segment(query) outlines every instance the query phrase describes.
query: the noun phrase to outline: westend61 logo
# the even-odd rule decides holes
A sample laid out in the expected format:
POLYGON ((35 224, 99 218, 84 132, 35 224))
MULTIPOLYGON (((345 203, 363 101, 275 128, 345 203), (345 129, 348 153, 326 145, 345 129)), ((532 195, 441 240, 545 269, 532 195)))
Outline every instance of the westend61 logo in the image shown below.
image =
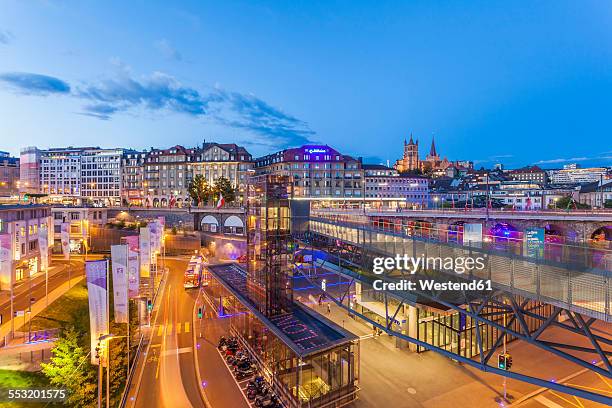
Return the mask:
MULTIPOLYGON (((427 257, 423 255, 419 257, 398 254, 394 257, 374 257, 373 262, 373 273, 377 275, 398 270, 413 275, 420 270, 426 270, 446 272, 452 272, 462 276, 465 272, 480 271, 486 268, 486 259, 482 257, 427 257)), ((455 290, 474 291, 492 290, 491 280, 476 279, 463 282, 448 281, 442 282, 432 278, 418 280, 418 287, 422 290, 434 290, 451 291, 455 290)), ((378 290, 417 290, 417 282, 404 279, 393 282, 385 281, 378 279, 373 282, 373 289, 378 290)))

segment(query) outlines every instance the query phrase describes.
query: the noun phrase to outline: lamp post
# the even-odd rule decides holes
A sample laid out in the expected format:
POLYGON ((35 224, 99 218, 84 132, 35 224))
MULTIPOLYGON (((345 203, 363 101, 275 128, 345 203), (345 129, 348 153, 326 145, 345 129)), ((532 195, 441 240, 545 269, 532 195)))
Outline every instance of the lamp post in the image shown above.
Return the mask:
MULTIPOLYGON (((128 337, 126 336, 117 336, 110 334, 101 335, 98 339, 98 346, 100 346, 103 342, 107 342, 106 347, 106 366, 107 370, 106 379, 106 408, 110 408, 110 340, 115 339, 128 337)), ((98 356, 99 361, 98 384, 98 408, 101 408, 102 392, 101 394, 102 384, 102 365, 100 360, 98 356)), ((127 376, 130 374, 127 371, 126 378, 126 386, 127 384, 127 376)), ((128 363, 129 366, 129 360, 128 363)))

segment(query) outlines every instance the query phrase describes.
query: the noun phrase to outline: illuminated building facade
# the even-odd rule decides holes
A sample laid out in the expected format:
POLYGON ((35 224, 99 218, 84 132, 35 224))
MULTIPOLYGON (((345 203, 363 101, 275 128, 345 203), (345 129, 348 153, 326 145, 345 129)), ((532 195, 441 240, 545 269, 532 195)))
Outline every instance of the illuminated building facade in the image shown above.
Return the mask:
POLYGON ((362 198, 364 191, 362 159, 345 155, 326 145, 304 145, 304 146, 284 150, 256 159, 256 171, 260 174, 268 174, 290 176, 293 184, 294 198, 328 198, 347 199, 362 198))
MULTIPOLYGON (((41 257, 41 249, 39 244, 40 232, 46 227, 48 246, 52 245, 53 239, 53 233, 50 208, 44 205, 0 205, 0 253, 2 261, 0 271, 0 290, 8 290, 13 284, 41 271, 44 263, 41 257)), ((46 261, 48 266, 50 262, 50 250, 46 261)))
POLYGON ((246 180, 249 170, 253 168, 252 157, 244 147, 233 144, 223 144, 211 142, 204 142, 200 148, 186 148, 179 145, 163 150, 153 149, 147 153, 143 166, 143 190, 145 197, 145 204, 154 207, 181 207, 189 205, 191 200, 188 194, 188 187, 191 180, 197 175, 202 175, 209 185, 213 186, 218 179, 223 177, 229 180, 231 185, 236 189, 236 202, 243 203, 246 189, 246 180))
POLYGON ((102 149, 98 147, 82 147, 54 148, 46 150, 39 150, 33 146, 21 151, 21 160, 24 164, 24 168, 20 173, 20 189, 24 192, 47 194, 51 202, 62 202, 79 203, 88 202, 98 205, 112 206, 120 204, 121 190, 121 160, 124 149, 102 149))

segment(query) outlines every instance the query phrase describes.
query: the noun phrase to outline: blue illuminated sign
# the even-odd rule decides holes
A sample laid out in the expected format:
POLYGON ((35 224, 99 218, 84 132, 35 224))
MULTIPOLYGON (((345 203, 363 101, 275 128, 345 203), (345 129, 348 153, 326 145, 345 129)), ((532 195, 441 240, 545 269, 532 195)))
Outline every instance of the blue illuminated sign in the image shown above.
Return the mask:
POLYGON ((305 148, 305 152, 310 154, 317 153, 327 153, 328 151, 328 149, 327 148, 319 147, 314 147, 310 148, 305 148))

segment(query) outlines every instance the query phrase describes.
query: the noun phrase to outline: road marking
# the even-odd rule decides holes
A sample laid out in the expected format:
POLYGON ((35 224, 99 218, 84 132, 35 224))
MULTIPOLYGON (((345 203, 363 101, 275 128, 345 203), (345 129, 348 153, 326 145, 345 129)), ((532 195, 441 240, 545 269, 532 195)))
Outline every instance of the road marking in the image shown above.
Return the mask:
POLYGON ((193 351, 193 347, 182 347, 184 348, 169 350, 165 350, 163 354, 163 356, 174 355, 178 354, 189 353, 193 351))
POLYGON ((185 322, 185 333, 189 333, 190 331, 190 327, 189 322, 185 322))
POLYGON ((578 404, 576 404, 569 400, 563 397, 555 392, 551 390, 550 389, 550 393, 560 399, 568 403, 574 407, 579 408, 584 408, 583 404, 574 396, 578 402, 578 404))
POLYGON ((564 407, 560 405, 541 395, 537 395, 534 399, 543 405, 548 407, 551 408, 564 408, 564 407))

